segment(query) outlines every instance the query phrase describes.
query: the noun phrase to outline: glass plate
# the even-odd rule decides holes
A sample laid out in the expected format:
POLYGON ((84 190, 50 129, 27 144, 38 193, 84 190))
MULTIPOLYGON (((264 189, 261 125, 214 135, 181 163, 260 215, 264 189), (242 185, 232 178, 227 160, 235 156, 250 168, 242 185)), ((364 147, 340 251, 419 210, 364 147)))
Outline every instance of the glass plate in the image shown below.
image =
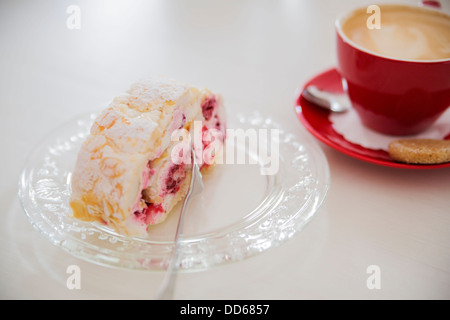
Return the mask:
MULTIPOLYGON (((180 249, 180 270, 185 271, 201 270, 224 263, 235 262, 260 253, 285 242, 301 230, 308 223, 324 200, 329 186, 329 171, 326 159, 322 151, 313 139, 306 135, 287 133, 270 118, 257 113, 247 114, 238 114, 228 120, 227 128, 267 133, 268 142, 277 142, 279 153, 279 170, 274 174, 267 174, 267 159, 250 147, 250 139, 227 139, 227 144, 234 144, 235 164, 217 164, 215 168, 204 174, 205 189, 202 194, 193 199, 186 216, 182 243, 180 249), (244 163, 237 161, 239 150, 247 156, 244 163)), ((170 260, 173 241, 181 205, 177 206, 162 224, 150 227, 147 238, 128 237, 117 234, 112 230, 99 224, 80 221, 72 217, 68 202, 71 191, 71 175, 80 146, 88 134, 96 113, 81 116, 59 127, 40 143, 28 158, 19 181, 19 197, 31 224, 53 243, 76 257, 105 266, 143 270, 165 270, 170 260)))

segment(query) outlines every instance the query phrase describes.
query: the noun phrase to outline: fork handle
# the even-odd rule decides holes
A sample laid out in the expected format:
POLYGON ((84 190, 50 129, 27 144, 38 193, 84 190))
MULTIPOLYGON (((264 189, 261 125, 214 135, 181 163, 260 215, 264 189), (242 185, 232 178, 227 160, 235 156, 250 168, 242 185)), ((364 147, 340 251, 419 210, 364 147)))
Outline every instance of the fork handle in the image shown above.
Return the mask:
POLYGON ((181 241, 182 233, 182 229, 184 222, 184 217, 191 199, 190 193, 189 192, 184 201, 180 216, 175 237, 175 244, 173 249, 172 254, 166 273, 164 277, 161 285, 155 297, 156 300, 168 300, 173 298, 174 290, 176 281, 177 271, 179 263, 179 250, 181 241))

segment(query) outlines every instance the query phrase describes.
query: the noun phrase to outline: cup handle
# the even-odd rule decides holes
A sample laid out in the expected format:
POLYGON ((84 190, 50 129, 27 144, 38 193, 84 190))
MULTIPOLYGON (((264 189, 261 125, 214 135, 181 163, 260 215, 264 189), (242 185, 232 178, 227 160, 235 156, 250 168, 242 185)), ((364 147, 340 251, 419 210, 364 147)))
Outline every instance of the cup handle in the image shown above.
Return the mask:
POLYGON ((431 0, 421 0, 419 3, 420 6, 426 6, 431 7, 437 9, 441 9, 442 7, 441 3, 439 1, 431 0))

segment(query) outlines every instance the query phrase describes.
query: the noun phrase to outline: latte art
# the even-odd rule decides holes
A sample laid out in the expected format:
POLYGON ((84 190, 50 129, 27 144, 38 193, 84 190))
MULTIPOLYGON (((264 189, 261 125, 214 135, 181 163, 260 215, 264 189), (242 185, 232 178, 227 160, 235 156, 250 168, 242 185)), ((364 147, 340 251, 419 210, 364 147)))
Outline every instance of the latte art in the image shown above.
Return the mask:
POLYGON ((395 5, 384 5, 380 6, 381 18, 381 29, 369 29, 366 25, 366 21, 370 15, 364 10, 355 11, 343 24, 342 29, 345 35, 358 45, 368 50, 388 57, 395 58, 413 60, 437 60, 450 58, 450 17, 440 12, 411 7, 395 5))

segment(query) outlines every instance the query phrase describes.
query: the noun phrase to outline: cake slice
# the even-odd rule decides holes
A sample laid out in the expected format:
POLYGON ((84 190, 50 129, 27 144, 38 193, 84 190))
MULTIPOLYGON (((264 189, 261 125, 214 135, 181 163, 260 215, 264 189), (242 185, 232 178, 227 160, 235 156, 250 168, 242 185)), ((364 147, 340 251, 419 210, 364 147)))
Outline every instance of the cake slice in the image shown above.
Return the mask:
POLYGON ((177 203, 187 195, 190 179, 190 143, 194 143, 195 154, 202 170, 214 164, 215 152, 210 152, 204 156, 213 136, 213 140, 223 143, 225 136, 225 115, 221 96, 205 88, 200 88, 163 78, 157 78, 136 82, 126 93, 114 99, 110 105, 98 115, 90 130, 90 134, 81 146, 72 177, 72 191, 70 202, 74 217, 86 221, 98 221, 111 227, 121 234, 143 236, 147 235, 148 226, 162 222, 177 203), (200 138, 191 138, 195 127, 201 125, 200 138), (190 139, 179 141, 180 132, 190 139))

